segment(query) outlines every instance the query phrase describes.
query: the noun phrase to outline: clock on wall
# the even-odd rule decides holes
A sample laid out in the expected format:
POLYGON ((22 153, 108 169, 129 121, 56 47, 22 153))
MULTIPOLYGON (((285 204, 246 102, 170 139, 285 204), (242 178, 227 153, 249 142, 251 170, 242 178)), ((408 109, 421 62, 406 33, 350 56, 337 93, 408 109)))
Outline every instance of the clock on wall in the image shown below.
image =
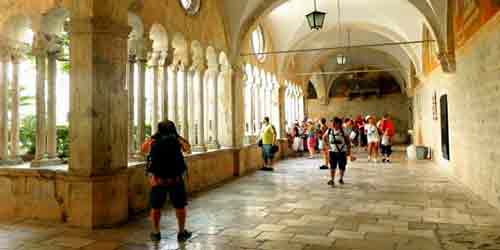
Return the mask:
POLYGON ((200 6, 200 1, 202 0, 179 0, 180 3, 184 10, 190 15, 195 15, 199 12, 200 6))

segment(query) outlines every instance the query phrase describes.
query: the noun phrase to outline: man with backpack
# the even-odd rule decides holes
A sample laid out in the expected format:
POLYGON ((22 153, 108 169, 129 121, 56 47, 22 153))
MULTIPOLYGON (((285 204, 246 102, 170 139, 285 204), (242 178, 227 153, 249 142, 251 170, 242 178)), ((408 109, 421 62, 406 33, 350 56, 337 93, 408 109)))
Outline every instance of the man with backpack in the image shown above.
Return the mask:
POLYGON ((348 136, 345 132, 342 125, 343 123, 342 119, 336 117, 333 119, 332 126, 326 132, 323 136, 324 142, 329 145, 329 155, 331 175, 331 179, 328 183, 328 185, 335 186, 335 180, 336 170, 338 166, 340 172, 340 176, 339 183, 343 185, 344 183, 343 179, 345 172, 347 164, 348 158, 351 154, 351 145, 350 140, 348 136))
POLYGON ((393 122, 390 118, 389 114, 385 113, 387 114, 384 114, 383 118, 380 122, 379 129, 382 134, 381 147, 382 159, 383 157, 382 162, 386 163, 390 163, 391 162, 390 157, 392 153, 392 141, 395 134, 395 128, 393 122))
POLYGON ((184 160, 183 152, 189 152, 189 143, 184 139, 178 135, 175 125, 172 121, 159 122, 157 133, 151 137, 147 171, 151 187, 150 196, 151 216, 153 231, 150 235, 152 241, 161 241, 161 236, 160 227, 161 211, 166 201, 167 194, 169 194, 170 201, 176 210, 176 216, 179 230, 177 235, 178 241, 184 242, 192 236, 192 233, 186 230, 185 227, 187 213, 186 209, 187 203, 187 194, 184 181, 184 176, 187 172, 187 166, 184 160))

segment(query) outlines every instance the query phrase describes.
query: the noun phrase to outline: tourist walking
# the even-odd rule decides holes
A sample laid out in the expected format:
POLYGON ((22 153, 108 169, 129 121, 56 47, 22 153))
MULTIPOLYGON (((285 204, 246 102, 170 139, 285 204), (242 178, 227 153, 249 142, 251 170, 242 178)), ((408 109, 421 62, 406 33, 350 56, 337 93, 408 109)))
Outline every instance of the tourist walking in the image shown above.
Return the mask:
POLYGON ((342 126, 342 119, 335 117, 333 120, 332 125, 323 136, 323 140, 329 144, 329 150, 330 170, 331 180, 327 183, 333 187, 336 185, 335 184, 336 169, 339 168, 340 176, 339 183, 344 185, 344 177, 346 169, 348 156, 352 155, 351 154, 351 145, 349 137, 346 134, 342 126))
POLYGON ((153 230, 150 235, 152 241, 160 241, 162 237, 160 230, 161 211, 166 201, 167 194, 169 194, 170 201, 175 209, 178 227, 177 240, 183 242, 190 238, 192 233, 185 229, 187 210, 187 194, 184 181, 184 176, 187 172, 187 166, 184 160, 183 151, 189 154, 190 148, 189 144, 186 140, 179 136, 175 124, 171 121, 159 122, 157 133, 152 136, 151 146, 148 158, 148 166, 147 171, 151 188, 150 194, 151 218, 153 230))
POLYGON ((272 171, 274 170, 272 166, 275 152, 276 139, 277 135, 276 134, 276 130, 270 122, 269 117, 264 117, 263 122, 263 128, 260 137, 259 143, 261 147, 263 160, 264 161, 264 165, 261 170, 268 171, 272 171))
POLYGON ((380 139, 379 131, 376 125, 376 121, 374 116, 367 116, 366 120, 368 122, 365 126, 365 132, 367 136, 368 148, 368 159, 369 163, 371 161, 378 162, 379 149, 379 145, 380 139))
POLYGON ((316 127, 313 122, 312 120, 308 120, 307 125, 307 147, 310 154, 309 158, 311 159, 314 158, 315 152, 316 154, 317 138, 317 134, 316 127))
POLYGON ((393 121, 390 119, 390 115, 386 113, 387 114, 384 114, 383 118, 380 122, 379 129, 381 131, 382 135, 381 146, 382 162, 387 163, 391 163, 392 145, 393 138, 395 134, 395 129, 393 121))
POLYGON ((320 166, 320 169, 324 170, 329 168, 329 147, 328 143, 323 140, 323 136, 329 128, 327 122, 328 121, 324 118, 322 118, 320 119, 320 123, 319 134, 320 134, 318 142, 321 146, 320 149, 323 155, 324 164, 320 166))

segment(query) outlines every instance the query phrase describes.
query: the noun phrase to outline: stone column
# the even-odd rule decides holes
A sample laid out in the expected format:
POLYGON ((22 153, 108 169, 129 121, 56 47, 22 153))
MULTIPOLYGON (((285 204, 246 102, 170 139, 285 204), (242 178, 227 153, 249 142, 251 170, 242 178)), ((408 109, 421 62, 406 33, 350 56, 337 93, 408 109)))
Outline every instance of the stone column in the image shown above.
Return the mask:
POLYGON ((220 145, 218 139, 218 85, 219 72, 218 65, 208 65, 208 85, 209 93, 212 92, 209 96, 208 106, 209 124, 210 140, 208 146, 209 149, 214 150, 219 149, 220 145))
POLYGON ((188 118, 189 132, 188 130, 189 138, 190 142, 193 143, 196 137, 195 124, 195 93, 194 76, 195 72, 193 67, 191 67, 186 73, 187 80, 188 98, 188 104, 187 108, 188 114, 188 118))
POLYGON ((203 79, 204 73, 201 65, 196 66, 193 78, 193 82, 195 86, 196 94, 196 109, 197 117, 195 125, 195 130, 197 135, 195 140, 194 152, 206 152, 207 149, 205 143, 204 123, 205 119, 204 106, 204 83, 203 79))
POLYGON ((169 106, 168 103, 169 99, 168 96, 169 92, 168 87, 168 64, 167 62, 168 52, 163 50, 160 61, 161 75, 161 97, 162 95, 161 101, 161 105, 162 120, 166 120, 169 118, 168 114, 168 110, 169 106))
POLYGON ((19 140, 20 126, 19 128, 20 123, 19 110, 20 100, 19 91, 20 93, 19 86, 19 65, 22 55, 19 51, 12 56, 12 70, 11 93, 11 117, 10 150, 10 160, 20 162, 19 154, 18 149, 19 151, 19 140))
POLYGON ((189 121, 188 106, 188 97, 187 74, 187 67, 181 64, 178 69, 177 75, 177 79, 179 84, 180 89, 179 102, 181 106, 180 110, 180 119, 179 123, 180 131, 181 136, 188 140, 189 140, 189 126, 188 119, 189 121))
POLYGON ((255 115, 254 119, 255 127, 255 133, 257 136, 260 132, 261 128, 261 118, 262 120, 261 113, 261 102, 260 98, 261 90, 261 83, 258 77, 254 75, 254 99, 255 115))
POLYGON ((105 0, 71 0, 68 5, 70 15, 70 49, 71 53, 70 86, 70 141, 71 155, 69 165, 68 181, 67 202, 73 208, 66 211, 68 224, 89 228, 116 225, 129 219, 128 210, 128 176, 127 171, 128 135, 128 93, 126 85, 127 43, 130 28, 128 24, 128 11, 129 5, 127 1, 105 0))
POLYGON ((136 58, 134 54, 130 54, 128 58, 128 70, 127 74, 128 74, 127 80, 128 80, 127 84, 128 88, 128 142, 128 149, 129 157, 133 157, 136 152, 134 132, 135 132, 135 111, 134 113, 135 105, 135 68, 136 58))
POLYGON ((145 130, 146 114, 146 98, 145 94, 146 80, 146 65, 147 61, 145 53, 140 53, 142 54, 138 54, 137 66, 138 80, 137 103, 138 101, 137 110, 137 135, 136 139, 137 145, 136 147, 138 155, 143 155, 140 151, 140 146, 146 138, 145 130))
POLYGON ((4 47, 0 49, 0 161, 6 161, 8 156, 8 95, 8 80, 7 76, 8 72, 7 73, 9 58, 9 53, 8 48, 4 47))
POLYGON ((151 120, 151 130, 152 134, 156 133, 157 127, 158 122, 159 124, 159 89, 160 85, 159 78, 159 60, 161 55, 159 51, 152 52, 152 56, 150 60, 150 66, 152 67, 153 73, 153 80, 152 89, 153 93, 152 100, 152 106, 151 113, 152 111, 151 120))
POLYGON ((47 57, 46 44, 44 44, 47 40, 44 34, 38 32, 35 36, 35 43, 33 47, 33 54, 35 55, 36 67, 36 138, 36 150, 34 159, 32 162, 32 166, 40 166, 46 155, 46 139, 47 134, 46 127, 46 107, 45 102, 46 98, 45 93, 45 87, 47 64, 47 57))
POLYGON ((169 95, 168 99, 171 100, 171 105, 169 115, 170 120, 174 122, 177 125, 179 121, 178 110, 178 78, 177 73, 178 69, 178 65, 172 65, 170 68, 169 77, 171 85, 171 91, 169 95))
POLYGON ((53 159, 57 158, 57 138, 56 115, 56 93, 57 85, 56 87, 57 71, 57 57, 58 51, 48 53, 47 68, 47 155, 48 159, 53 159))

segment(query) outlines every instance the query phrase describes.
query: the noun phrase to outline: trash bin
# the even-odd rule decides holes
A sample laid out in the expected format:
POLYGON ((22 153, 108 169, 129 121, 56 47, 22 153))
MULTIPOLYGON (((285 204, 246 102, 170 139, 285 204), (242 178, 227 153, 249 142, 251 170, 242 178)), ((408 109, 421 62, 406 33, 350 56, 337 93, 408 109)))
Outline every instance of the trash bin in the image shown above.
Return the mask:
POLYGON ((416 156, 417 160, 423 160, 427 159, 428 152, 428 148, 424 146, 417 146, 416 149, 416 156))

